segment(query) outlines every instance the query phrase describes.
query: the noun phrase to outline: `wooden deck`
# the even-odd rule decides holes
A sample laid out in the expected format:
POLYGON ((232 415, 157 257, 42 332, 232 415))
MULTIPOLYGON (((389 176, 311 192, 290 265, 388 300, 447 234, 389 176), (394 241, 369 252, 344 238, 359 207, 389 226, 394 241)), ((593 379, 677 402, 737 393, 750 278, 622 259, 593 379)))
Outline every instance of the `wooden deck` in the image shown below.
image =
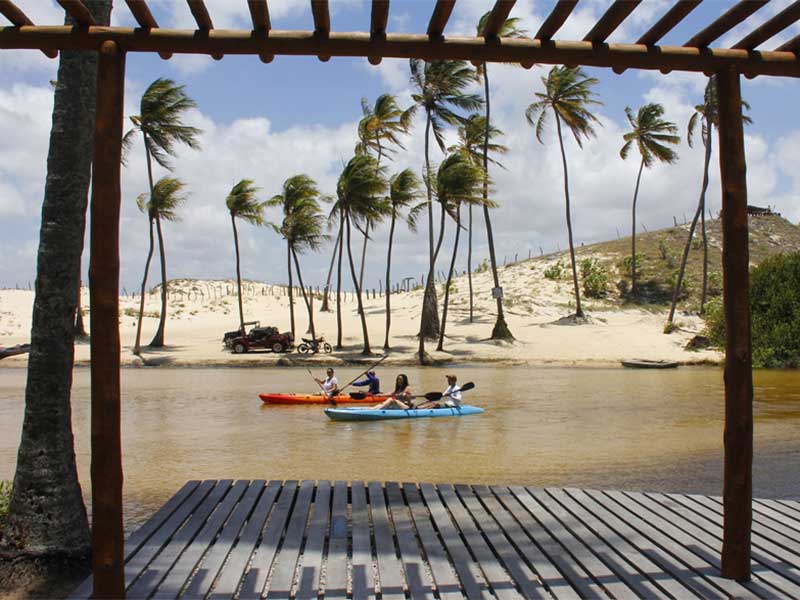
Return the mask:
MULTIPOLYGON (((565 489, 538 489, 521 487, 309 481, 190 481, 127 541, 125 574, 128 598, 354 598, 412 599, 543 598, 800 598, 800 502, 757 500, 754 505, 752 581, 743 585, 719 577, 722 513, 720 499, 706 496, 565 489)), ((92 593, 89 579, 71 597, 86 598, 92 593)))

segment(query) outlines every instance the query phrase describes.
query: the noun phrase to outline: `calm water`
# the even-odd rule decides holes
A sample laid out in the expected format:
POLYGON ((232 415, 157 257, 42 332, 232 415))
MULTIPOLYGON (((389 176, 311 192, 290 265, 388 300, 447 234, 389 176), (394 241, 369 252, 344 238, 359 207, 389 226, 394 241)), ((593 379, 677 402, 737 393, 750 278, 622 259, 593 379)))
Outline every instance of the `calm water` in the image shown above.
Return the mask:
MULTIPOLYGON (((262 391, 313 391, 315 386, 304 369, 129 369, 123 371, 123 434, 127 527, 141 522, 188 479, 223 478, 256 478, 367 479, 448 482, 522 483, 540 486, 571 486, 720 494, 722 487, 722 370, 711 368, 683 368, 673 371, 638 371, 625 369, 465 367, 456 369, 460 382, 475 381, 476 387, 464 400, 487 408, 485 415, 461 418, 348 424, 330 422, 319 407, 263 406, 256 394, 262 391)), ((800 372, 757 372, 756 377, 756 444, 755 489, 758 496, 800 498, 800 372)), ((12 479, 22 422, 25 371, 0 368, 0 479, 12 479)), ((86 492, 89 488, 89 371, 75 370, 74 421, 80 475, 86 492)), ((406 369, 415 391, 433 391, 445 388, 444 369, 406 369)), ((355 369, 340 369, 337 374, 343 382, 358 374, 355 369)), ((385 369, 385 382, 393 378, 385 369)))

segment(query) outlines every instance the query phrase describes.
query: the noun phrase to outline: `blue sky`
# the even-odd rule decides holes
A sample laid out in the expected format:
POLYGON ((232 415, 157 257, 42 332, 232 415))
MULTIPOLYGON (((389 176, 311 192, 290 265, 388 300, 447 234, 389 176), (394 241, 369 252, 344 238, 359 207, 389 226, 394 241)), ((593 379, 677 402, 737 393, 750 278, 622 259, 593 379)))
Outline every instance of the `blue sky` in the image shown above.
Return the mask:
MULTIPOLYGON (((410 104, 407 61, 386 60, 376 68, 363 59, 333 59, 325 64, 314 58, 278 57, 268 66, 251 57, 227 57, 218 63, 206 57, 175 57, 167 62, 153 56, 131 54, 128 59, 125 114, 136 114, 140 94, 155 77, 169 77, 184 85, 198 106, 186 119, 204 130, 201 152, 182 150, 174 163, 174 174, 187 182, 191 194, 182 222, 165 225, 169 277, 233 277, 232 236, 223 201, 231 186, 244 177, 255 179, 265 199, 278 192, 284 179, 299 172, 311 174, 325 193, 332 193, 343 162, 351 157, 362 96, 372 102, 380 93, 395 93, 401 106, 410 104)), ((49 82, 58 65, 35 52, 1 51, 0 64, 0 286, 26 285, 33 281, 52 98, 49 82)), ((705 80, 699 75, 628 72, 618 77, 609 70, 593 69, 589 72, 600 80, 596 90, 604 105, 597 110, 603 126, 583 150, 568 141, 576 242, 591 243, 629 231, 629 207, 638 160, 622 161, 617 156, 627 124, 622 109, 660 101, 683 135, 693 106, 700 101, 705 80)), ((494 123, 506 132, 506 170, 493 172, 495 198, 500 205, 494 214, 499 258, 566 247, 560 160, 552 131, 540 145, 524 120, 524 109, 533 99, 546 68, 523 69, 493 64, 490 68, 494 123)), ((772 205, 795 223, 800 219, 800 124, 790 111, 797 104, 800 82, 760 78, 743 84, 755 124, 746 130, 751 204, 772 205)), ((644 174, 639 219, 648 230, 671 225, 673 216, 691 215, 696 205, 702 171, 702 152, 682 144, 678 165, 657 167, 644 174)), ((122 284, 128 291, 138 285, 146 254, 147 219, 135 209, 135 196, 146 189, 142 146, 137 145, 123 174, 122 284)), ((246 277, 276 282, 286 282, 284 246, 272 231, 244 226, 242 230, 243 272, 246 277)), ((398 232, 394 279, 423 273, 427 254, 424 228, 415 236, 402 227, 398 232)), ((424 32, 434 2, 425 0, 393 0, 388 31, 424 32)), ((274 29, 309 29, 313 25, 307 0, 272 0, 269 5, 274 29)), ((361 0, 331 0, 332 30, 364 30, 369 24, 369 3, 361 0)), ((679 45, 729 7, 733 2, 708 0, 663 41, 679 45)), ((611 1, 583 0, 558 35, 563 39, 581 39, 611 1)), ((635 40, 670 4, 663 0, 646 0, 610 41, 635 40)), ((250 20, 245 0, 206 0, 216 27, 246 27, 250 20)), ((458 0, 446 34, 472 34, 478 17, 494 3, 490 0, 458 0)), ((189 27, 193 20, 182 0, 149 0, 161 26, 189 27)), ((390 170, 412 167, 419 174, 423 155, 422 121, 420 117, 390 170)), ((377 287, 384 270, 386 226, 376 230, 366 266, 367 287, 377 287)), ((37 23, 57 23, 62 15, 52 0, 18 0, 18 5, 37 23)), ((513 12, 534 33, 553 2, 519 0, 513 12)), ((789 0, 775 0, 721 40, 727 46, 787 5, 789 0)), ((323 283, 330 254, 327 246, 321 253, 302 257, 305 280, 314 285, 323 283)), ((715 213, 719 208, 718 168, 714 154, 709 206, 715 213)), ((482 219, 476 218, 476 264, 487 255, 482 219)), ((126 7, 118 0, 113 17, 116 24, 133 24, 126 7)), ((771 48, 800 32, 797 24, 765 47, 771 48)), ((444 156, 435 148, 431 157, 438 162, 444 156)), ((453 238, 447 237, 445 251, 449 253, 453 238)))

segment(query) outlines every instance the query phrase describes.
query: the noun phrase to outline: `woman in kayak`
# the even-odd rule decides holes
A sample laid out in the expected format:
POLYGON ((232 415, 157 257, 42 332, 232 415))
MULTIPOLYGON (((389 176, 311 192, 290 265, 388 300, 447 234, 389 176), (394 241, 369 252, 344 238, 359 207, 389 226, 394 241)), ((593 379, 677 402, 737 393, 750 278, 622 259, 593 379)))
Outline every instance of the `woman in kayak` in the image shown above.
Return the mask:
POLYGON ((374 409, 393 409, 406 410, 412 408, 412 393, 406 374, 399 374, 396 379, 395 389, 387 400, 380 404, 374 407, 374 409))
POLYGON ((326 380, 314 379, 322 388, 325 395, 329 398, 337 395, 339 391, 338 384, 338 379, 335 377, 333 368, 328 368, 326 372, 326 380))

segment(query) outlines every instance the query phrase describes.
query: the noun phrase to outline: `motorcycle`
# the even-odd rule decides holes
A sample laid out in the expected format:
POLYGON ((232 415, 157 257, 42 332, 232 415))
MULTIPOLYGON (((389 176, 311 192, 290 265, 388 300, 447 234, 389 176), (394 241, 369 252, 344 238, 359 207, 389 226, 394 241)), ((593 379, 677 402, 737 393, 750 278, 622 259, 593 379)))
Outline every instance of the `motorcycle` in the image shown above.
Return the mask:
POLYGON ((322 352, 327 354, 332 352, 332 347, 329 343, 325 341, 324 336, 321 336, 316 339, 302 338, 302 342, 298 347, 298 351, 300 354, 317 353, 322 352))

